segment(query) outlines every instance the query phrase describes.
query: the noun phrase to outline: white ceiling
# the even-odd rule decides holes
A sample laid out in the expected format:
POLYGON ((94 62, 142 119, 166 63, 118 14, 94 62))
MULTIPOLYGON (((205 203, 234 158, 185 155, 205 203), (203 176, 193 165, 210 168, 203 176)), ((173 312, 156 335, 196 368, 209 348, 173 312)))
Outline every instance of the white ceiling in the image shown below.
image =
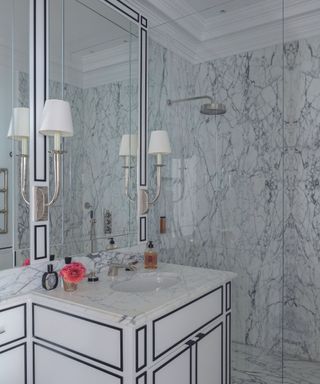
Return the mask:
POLYGON ((283 0, 129 0, 129 3, 137 8, 148 17, 150 30, 152 38, 172 49, 193 63, 197 63, 242 52, 248 51, 272 45, 282 42, 283 28, 286 41, 320 34, 320 0, 284 0, 284 25, 283 21, 283 0))

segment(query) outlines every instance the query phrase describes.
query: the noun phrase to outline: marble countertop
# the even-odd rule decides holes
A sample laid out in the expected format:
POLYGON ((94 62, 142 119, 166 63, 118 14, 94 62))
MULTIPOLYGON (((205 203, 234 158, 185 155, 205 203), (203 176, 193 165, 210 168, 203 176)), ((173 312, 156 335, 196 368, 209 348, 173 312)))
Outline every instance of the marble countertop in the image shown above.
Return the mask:
POLYGON ((91 283, 84 281, 80 283, 77 290, 71 293, 64 291, 62 287, 56 289, 51 291, 39 290, 33 292, 34 298, 54 300, 62 303, 100 312, 112 322, 136 326, 150 319, 171 311, 211 290, 220 286, 236 277, 235 273, 208 269, 161 263, 158 267, 157 272, 168 272, 177 274, 179 277, 179 282, 175 285, 169 288, 146 292, 121 292, 113 290, 111 286, 117 280, 129 279, 138 273, 149 273, 140 264, 137 272, 126 272, 122 270, 119 271, 119 276, 115 278, 108 277, 106 271, 102 271, 99 282, 91 283))

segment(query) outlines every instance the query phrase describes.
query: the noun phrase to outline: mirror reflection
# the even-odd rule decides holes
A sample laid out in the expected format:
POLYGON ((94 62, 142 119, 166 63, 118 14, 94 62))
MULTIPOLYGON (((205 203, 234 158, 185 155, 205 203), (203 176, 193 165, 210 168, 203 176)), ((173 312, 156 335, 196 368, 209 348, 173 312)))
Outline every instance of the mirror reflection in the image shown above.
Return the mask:
POLYGON ((4 0, 0 2, 0 131, 0 270, 23 265, 29 257, 29 207, 27 202, 28 188, 28 158, 29 136, 29 0, 14 1, 4 0))
MULTIPOLYGON (((126 18, 100 1, 71 0, 66 2, 59 1, 49 2, 49 55, 48 59, 49 75, 48 99, 60 99, 70 103, 73 125, 73 136, 61 138, 61 148, 64 152, 62 156, 62 185, 59 197, 50 209, 50 253, 58 257, 86 253, 86 254, 108 249, 133 245, 137 242, 136 209, 137 143, 138 123, 138 27, 126 18)), ((50 155, 50 196, 54 195, 53 159, 50 155)), ((53 149, 55 140, 49 139, 49 149, 53 149)))

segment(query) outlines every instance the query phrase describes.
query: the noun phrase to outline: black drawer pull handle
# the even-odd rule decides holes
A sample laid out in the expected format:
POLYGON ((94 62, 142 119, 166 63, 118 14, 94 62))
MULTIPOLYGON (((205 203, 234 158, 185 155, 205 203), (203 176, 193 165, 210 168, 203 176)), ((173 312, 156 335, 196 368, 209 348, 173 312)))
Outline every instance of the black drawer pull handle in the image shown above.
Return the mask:
POLYGON ((185 343, 185 344, 189 346, 189 347, 193 346, 196 342, 192 340, 189 341, 185 343))
POLYGON ((200 333, 195 336, 199 339, 200 339, 204 337, 206 335, 204 333, 200 333))

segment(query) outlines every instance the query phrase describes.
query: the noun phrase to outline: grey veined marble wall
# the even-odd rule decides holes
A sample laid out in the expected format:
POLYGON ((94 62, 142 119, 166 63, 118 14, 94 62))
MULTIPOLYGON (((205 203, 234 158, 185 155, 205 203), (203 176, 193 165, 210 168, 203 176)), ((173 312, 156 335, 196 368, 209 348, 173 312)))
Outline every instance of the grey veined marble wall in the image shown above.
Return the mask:
MULTIPOLYGON (((319 136, 320 114, 320 45, 317 38, 285 44, 285 65, 283 69, 283 46, 279 45, 208 62, 193 66, 173 53, 151 41, 149 49, 149 129, 167 129, 173 145, 173 152, 166 160, 167 164, 163 173, 163 191, 157 206, 151 210, 149 222, 149 237, 156 241, 162 260, 205 267, 232 270, 238 274, 233 289, 234 341, 262 347, 268 351, 280 351, 284 339, 284 352, 313 360, 320 360, 319 339, 320 321, 319 247, 320 221, 318 172, 320 168, 319 136), (212 95, 227 106, 227 115, 215 117, 200 115, 200 102, 177 104, 168 108, 165 100, 205 94, 212 95), (167 217, 167 234, 159 235, 159 218, 162 214, 167 217), (282 305, 284 305, 284 334, 282 320, 282 305)), ((150 183, 154 176, 150 166, 150 183)))
MULTIPOLYGON (((112 235, 123 235, 115 238, 117 246, 126 246, 136 243, 137 236, 136 229, 136 204, 128 201, 124 193, 124 174, 119 156, 119 148, 122 135, 130 132, 137 133, 137 96, 137 80, 132 81, 120 81, 89 88, 82 88, 67 84, 64 87, 64 99, 70 102, 72 112, 74 128, 74 137, 65 140, 63 190, 58 202, 50 209, 50 236, 51 252, 59 256, 73 255, 90 251, 90 210, 93 210, 96 221, 94 246, 96 250, 104 250, 108 244, 111 234, 104 232, 104 218, 103 213, 106 208, 112 215, 112 235), (92 206, 87 210, 84 203, 88 203, 92 206)), ((56 97, 61 98, 61 84, 53 82, 51 86, 50 98, 56 97)), ((132 168, 132 175, 135 179, 136 168, 132 168)), ((51 179, 50 186, 55 185, 51 179)), ((136 186, 132 185, 132 191, 136 186)))

